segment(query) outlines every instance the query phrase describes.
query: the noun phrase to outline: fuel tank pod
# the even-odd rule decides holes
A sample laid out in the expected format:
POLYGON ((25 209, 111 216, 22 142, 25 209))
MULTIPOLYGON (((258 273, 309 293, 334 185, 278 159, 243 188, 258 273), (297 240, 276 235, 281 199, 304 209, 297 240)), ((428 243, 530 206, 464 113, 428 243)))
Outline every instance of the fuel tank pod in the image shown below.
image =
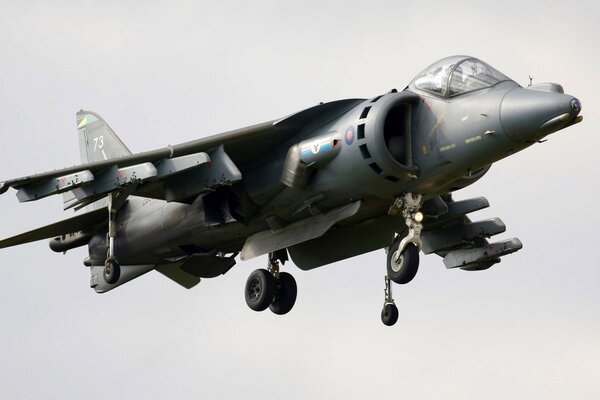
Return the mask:
POLYGON ((65 252, 72 249, 86 245, 90 241, 94 234, 87 232, 74 232, 76 233, 67 234, 53 238, 49 239, 49 246, 52 251, 59 253, 65 252))

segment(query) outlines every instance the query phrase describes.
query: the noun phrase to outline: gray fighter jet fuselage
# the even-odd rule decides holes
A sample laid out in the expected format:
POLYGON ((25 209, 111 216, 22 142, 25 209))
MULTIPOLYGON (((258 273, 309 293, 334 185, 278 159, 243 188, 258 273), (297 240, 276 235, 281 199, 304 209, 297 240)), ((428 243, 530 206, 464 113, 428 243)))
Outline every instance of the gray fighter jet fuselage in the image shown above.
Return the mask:
POLYGON ((484 198, 454 201, 451 194, 479 180, 495 162, 530 146, 548 135, 581 121, 581 103, 556 84, 544 84, 523 88, 487 64, 468 56, 454 56, 438 61, 421 73, 401 92, 394 91, 369 99, 349 99, 319 105, 280 120, 133 156, 100 116, 87 110, 77 113, 82 166, 3 182, 0 193, 13 186, 22 202, 62 193, 66 208, 87 208, 86 212, 70 219, 2 241, 1 248, 52 236, 50 247, 59 252, 88 244, 89 256, 83 264, 91 268, 91 286, 102 293, 154 269, 186 287, 194 286, 203 277, 216 277, 232 268, 238 253, 243 261, 268 253, 269 270, 257 270, 250 276, 245 291, 247 304, 257 312, 268 307, 278 315, 290 311, 296 299, 296 285, 291 275, 278 269, 290 257, 300 269, 308 270, 381 248, 387 249, 386 297, 381 319, 388 326, 397 320, 397 310, 392 298, 390 281, 407 284, 417 272, 419 251, 441 255, 447 268, 483 270, 500 261, 500 257, 521 249, 520 240, 512 239, 490 244, 486 239, 506 230, 499 218, 474 222, 465 215, 489 205, 484 198))

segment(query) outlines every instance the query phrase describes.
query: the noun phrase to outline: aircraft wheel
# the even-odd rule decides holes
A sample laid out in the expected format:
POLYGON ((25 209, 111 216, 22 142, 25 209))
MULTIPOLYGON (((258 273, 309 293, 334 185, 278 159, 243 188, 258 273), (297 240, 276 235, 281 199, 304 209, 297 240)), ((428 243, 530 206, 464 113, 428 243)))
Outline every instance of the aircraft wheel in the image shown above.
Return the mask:
POLYGON ((247 280, 245 287, 245 299, 248 306, 255 311, 262 311, 269 307, 274 297, 276 283, 272 274, 268 271, 264 269, 258 269, 251 273, 247 280))
POLYGON ((279 273, 279 280, 276 288, 275 297, 269 307, 274 314, 281 315, 288 313, 293 307, 295 303, 297 295, 297 285, 294 278, 291 274, 284 272, 279 273))
POLYGON ((397 322, 399 314, 397 306, 393 303, 389 303, 385 304, 383 309, 381 313, 381 318, 383 323, 387 326, 392 326, 397 322))
POLYGON ((403 251, 396 260, 395 255, 399 247, 400 241, 395 241, 389 249, 387 257, 387 270, 389 278, 396 283, 401 284, 405 284, 411 281, 415 276, 418 270, 419 262, 419 251, 414 243, 408 243, 403 251))
POLYGON ((119 280, 120 276, 120 265, 113 259, 108 259, 105 264, 105 269, 104 267, 103 275, 105 282, 109 284, 114 284, 119 280))

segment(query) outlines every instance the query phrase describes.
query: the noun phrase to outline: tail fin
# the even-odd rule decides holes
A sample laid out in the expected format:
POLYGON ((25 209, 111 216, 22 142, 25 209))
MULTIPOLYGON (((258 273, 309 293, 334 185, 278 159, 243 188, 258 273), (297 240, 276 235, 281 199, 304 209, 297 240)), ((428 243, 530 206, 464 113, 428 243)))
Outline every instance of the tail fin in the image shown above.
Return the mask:
POLYGON ((94 112, 81 110, 76 114, 78 131, 81 162, 85 164, 126 156, 132 154, 131 152, 104 120, 104 119, 94 112))

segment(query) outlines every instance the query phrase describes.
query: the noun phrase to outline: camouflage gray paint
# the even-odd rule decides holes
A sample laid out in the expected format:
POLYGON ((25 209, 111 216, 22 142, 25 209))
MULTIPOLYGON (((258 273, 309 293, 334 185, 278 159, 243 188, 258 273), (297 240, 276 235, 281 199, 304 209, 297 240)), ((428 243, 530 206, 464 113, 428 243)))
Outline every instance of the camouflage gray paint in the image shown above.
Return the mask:
MULTIPOLYGON (((556 84, 543 84, 524 88, 480 60, 465 56, 453 56, 436 62, 419 74, 402 92, 393 91, 370 99, 349 99, 319 105, 286 118, 158 150, 133 155, 98 114, 87 111, 76 113, 82 166, 1 182, 0 193, 15 187, 20 201, 36 200, 54 194, 64 194, 65 208, 88 208, 84 214, 0 242, 0 248, 51 237, 51 249, 61 251, 88 244, 89 256, 83 263, 91 268, 91 284, 98 293, 107 291, 155 268, 188 289, 198 283, 201 277, 213 277, 228 272, 240 252, 242 260, 269 253, 270 272, 279 280, 278 261, 286 262, 288 251, 296 265, 307 270, 377 249, 390 248, 387 268, 411 257, 400 240, 404 237, 427 253, 439 253, 447 267, 481 271, 500 261, 500 257, 522 248, 518 238, 491 244, 485 239, 506 230, 500 219, 472 222, 466 214, 490 205, 482 198, 454 202, 451 193, 478 181, 495 162, 533 144, 547 135, 581 121, 581 103, 556 84)), ((393 304, 388 278, 388 293, 385 304, 393 304)))

